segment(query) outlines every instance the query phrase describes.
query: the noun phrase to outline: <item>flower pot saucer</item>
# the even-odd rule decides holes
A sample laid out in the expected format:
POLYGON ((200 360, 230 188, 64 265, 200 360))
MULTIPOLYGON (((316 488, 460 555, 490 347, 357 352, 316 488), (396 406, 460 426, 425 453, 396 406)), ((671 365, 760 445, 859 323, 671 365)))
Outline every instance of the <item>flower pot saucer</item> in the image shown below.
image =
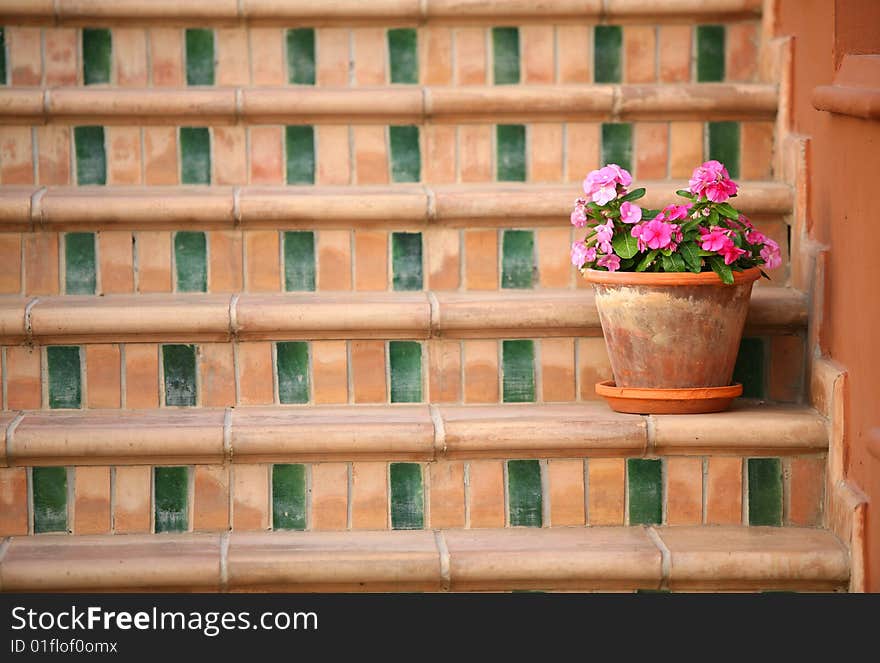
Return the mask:
POLYGON ((719 412, 728 409, 733 399, 741 395, 743 390, 742 384, 738 383, 729 386, 675 389, 633 388, 617 387, 612 379, 596 383, 595 392, 604 398, 612 409, 618 412, 637 414, 689 414, 719 412))

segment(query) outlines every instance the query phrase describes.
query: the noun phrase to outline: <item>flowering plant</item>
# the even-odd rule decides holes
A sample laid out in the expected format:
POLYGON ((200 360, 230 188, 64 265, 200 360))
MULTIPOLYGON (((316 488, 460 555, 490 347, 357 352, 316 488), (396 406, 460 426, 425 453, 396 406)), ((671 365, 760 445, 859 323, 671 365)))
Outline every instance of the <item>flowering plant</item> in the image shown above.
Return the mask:
POLYGON ((734 283, 733 272, 763 265, 772 270, 781 264, 780 248, 776 242, 757 230, 749 220, 727 201, 737 195, 738 188, 721 162, 710 160, 693 170, 688 189, 675 192, 688 201, 683 204, 671 204, 660 210, 643 209, 633 202, 645 196, 644 187, 627 191, 633 180, 629 172, 613 163, 588 174, 582 185, 586 196, 576 199, 570 222, 576 227, 589 229, 584 240, 572 243, 571 262, 582 272, 587 268, 606 271, 694 272, 714 271, 724 283, 734 283))

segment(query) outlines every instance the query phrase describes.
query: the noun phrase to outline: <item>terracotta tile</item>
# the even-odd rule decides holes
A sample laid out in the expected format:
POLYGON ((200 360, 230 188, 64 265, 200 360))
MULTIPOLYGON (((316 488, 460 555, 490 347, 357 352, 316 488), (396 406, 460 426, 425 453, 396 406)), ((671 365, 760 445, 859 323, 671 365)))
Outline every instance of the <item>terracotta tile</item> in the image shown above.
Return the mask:
POLYGON ((45 67, 45 83, 47 87, 68 86, 77 86, 77 33, 76 28, 48 27, 44 29, 45 67))
POLYGON ((248 55, 248 36, 246 28, 242 27, 232 28, 215 28, 216 60, 216 84, 220 86, 240 86, 248 85, 250 81, 248 55))
POLYGON ((71 140, 69 127, 57 125, 49 125, 36 127, 36 139, 38 154, 38 184, 45 185, 69 185, 71 181, 71 140))
POLYGON ((75 497, 73 533, 77 535, 94 534, 109 534, 111 529, 111 468, 106 466, 77 466, 74 470, 74 493, 75 497))
POLYGON ((725 79, 729 81, 750 81, 754 79, 757 72, 758 40, 758 25, 754 22, 746 23, 731 23, 726 26, 726 50, 725 79))
POLYGON ((34 176, 32 138, 31 128, 24 126, 9 126, 0 128, 0 181, 3 185, 26 184, 34 184, 34 176))
POLYGON ((485 230, 464 230, 464 287, 468 290, 498 290, 498 233, 494 228, 485 230))
POLYGON ((529 127, 530 156, 529 161, 529 180, 536 182, 562 182, 563 166, 563 124, 535 123, 529 127))
POLYGON ((177 131, 175 127, 143 127, 145 185, 175 185, 179 183, 179 175, 177 141, 177 131))
POLYGON ((235 405, 235 371, 233 357, 233 346, 229 343, 202 343, 198 345, 199 359, 201 405, 205 407, 229 407, 235 405))
POLYGON ((387 184, 389 180, 389 165, 388 150, 386 140, 386 127, 381 125, 352 126, 354 146, 355 169, 357 184, 387 184))
POLYGON ((86 384, 87 408, 121 408, 121 383, 120 350, 119 346, 114 344, 90 344, 85 346, 86 354, 86 384))
POLYGON ((433 529, 452 528, 461 528, 465 526, 465 515, 464 466, 463 461, 438 461, 428 465, 430 486, 429 505, 430 522, 427 526, 433 529))
POLYGON ((0 537, 28 534, 28 519, 27 468, 11 467, 9 468, 0 468, 0 537))
POLYGON ((351 529, 368 529, 379 530, 388 528, 388 511, 387 470, 385 462, 354 462, 352 466, 351 498, 351 529))
POLYGON ((159 381, 158 362, 159 350, 157 344, 125 344, 124 350, 126 377, 126 401, 125 406, 130 409, 148 409, 157 408, 159 404, 159 381))
POLYGON ((239 185, 247 182, 246 130, 244 126, 230 126, 228 127, 214 127, 213 136, 212 181, 219 185, 239 185))
POLYGON ((150 466, 126 466, 114 468, 113 528, 114 532, 122 534, 149 533, 151 529, 151 514, 152 474, 150 466))
POLYGON ((102 294, 113 294, 132 293, 134 289, 133 242, 133 233, 129 231, 98 231, 97 236, 99 269, 102 294))
POLYGON ((540 343, 542 397, 545 402, 569 402, 576 400, 575 389, 575 364, 574 339, 558 338, 543 338, 540 343))
POLYGON ((387 231, 370 231, 356 230, 354 234, 355 252, 354 270, 355 274, 355 290, 362 291, 383 291, 388 289, 388 242, 387 231))
POLYGON ((452 125, 424 125, 424 131, 426 148, 426 156, 423 163, 424 173, 424 181, 431 183, 454 183, 456 179, 456 127, 452 125))
POLYGON ((824 497, 825 475, 825 458, 821 457, 815 458, 792 458, 790 462, 790 469, 789 492, 790 496, 789 511, 789 521, 791 525, 810 526, 820 526, 822 522, 822 510, 824 497))
POLYGON ((276 27, 250 27, 250 55, 253 79, 253 85, 260 86, 275 86, 287 84, 286 66, 284 58, 284 30, 276 27))
POLYGON ((656 29, 654 25, 644 26, 626 25, 623 29, 623 39, 624 83, 650 83, 656 81, 656 29))
POLYGON ((436 339, 428 342, 429 372, 429 402, 436 403, 456 403, 461 401, 462 394, 461 375, 461 343, 457 340, 446 340, 436 339))
POLYGON ((624 525, 625 490, 625 459, 616 459, 590 458, 588 462, 588 516, 590 525, 624 525))
POLYGON ((659 81, 665 83, 689 82, 691 78, 691 48, 693 27, 689 25, 660 25, 659 30, 659 81))
POLYGON ((669 158, 669 178, 689 178, 696 167, 703 162, 703 122, 671 122, 669 132, 670 153, 669 158))
POLYGON ((505 495, 503 461, 495 460, 475 460, 468 463, 468 493, 469 527, 474 528, 500 528, 505 526, 506 517, 505 510, 505 495))
POLYGON ((804 381, 804 340, 799 336, 773 336, 770 340, 770 361, 768 382, 769 386, 769 398, 776 401, 789 402, 797 402, 802 393, 804 381))
POLYGON ((600 150, 600 123, 567 123, 566 128, 566 153, 565 176, 567 182, 582 182, 590 171, 599 168, 600 150))
POLYGON ((8 57, 7 68, 11 85, 16 86, 41 86, 42 77, 41 28, 37 27, 7 26, 5 30, 8 57))
POLYGON ((550 521, 552 526, 582 526, 586 524, 585 513, 585 507, 584 464, 583 460, 562 460, 552 459, 547 462, 548 477, 550 497, 550 521))
POLYGON ((595 384, 600 381, 607 380, 613 378, 604 337, 588 337, 578 339, 578 366, 580 390, 580 399, 585 400, 600 400, 595 391, 595 384))
POLYGON ((348 86, 349 80, 349 30, 344 28, 317 28, 316 33, 316 83, 320 86, 348 86))
POLYGON ((552 25, 533 24, 523 26, 519 29, 521 45, 522 82, 526 84, 550 84, 554 82, 555 72, 554 35, 554 29, 552 25))
POLYGON ((498 344, 496 340, 465 340, 463 344, 464 360, 464 402, 469 403, 495 403, 499 402, 498 344))
POLYGON ((703 463, 702 458, 667 458, 666 463, 667 482, 666 491, 667 513, 666 520, 668 525, 699 525, 702 521, 702 485, 703 481, 702 468, 703 463))
POLYGON ((460 283, 460 262, 459 258, 460 248, 460 234, 457 229, 443 228, 430 228, 426 234, 428 283, 427 287, 431 290, 457 290, 460 283))
POLYGON ((232 231, 216 230, 208 233, 209 249, 209 277, 208 288, 211 293, 218 293, 238 292, 243 288, 242 243, 242 231, 232 231))
POLYGON ((7 406, 9 410, 16 410, 39 409, 41 405, 41 371, 40 352, 39 348, 23 346, 10 346, 5 349, 6 355, 6 366, 7 406))
POLYGON ((487 85, 487 67, 486 36, 485 27, 461 27, 454 30, 455 54, 454 58, 455 68, 455 84, 460 85, 487 85))
POLYGON ((351 165, 349 137, 349 126, 344 126, 325 125, 316 127, 316 185, 342 185, 351 183, 351 165))
POLYGON ((151 73, 152 85, 156 87, 181 87, 185 85, 183 54, 184 50, 183 39, 183 30, 179 28, 172 28, 150 27, 149 32, 149 44, 152 68, 151 73))
POLYGON ((193 526, 193 531, 225 531, 230 528, 229 507, 229 482, 230 466, 225 467, 221 465, 196 465, 194 469, 193 526))
POLYGON ((244 405, 265 405, 274 403, 274 390, 271 342, 244 342, 237 345, 237 364, 239 375, 239 404, 244 405))
POLYGON ((452 85, 452 29, 446 26, 428 24, 421 28, 418 36, 420 48, 419 60, 420 72, 420 81, 425 85, 452 85))
POLYGON ((591 83, 593 79, 591 67, 593 46, 592 41, 592 26, 576 25, 557 25, 556 29, 557 49, 560 56, 558 64, 560 84, 581 83, 591 83))
POLYGON ((385 341, 356 340, 351 342, 351 366, 353 390, 353 399, 355 403, 387 403, 386 367, 385 346, 385 341))
POLYGON ((269 291, 276 292, 281 290, 280 247, 278 230, 265 230, 263 231, 248 231, 244 233, 246 253, 246 289, 251 292, 269 291))
POLYGON ((312 341, 311 346, 313 397, 315 404, 343 404, 348 402, 348 372, 347 343, 343 340, 338 341, 312 341))
POLYGON ((774 132, 774 122, 743 122, 740 124, 741 130, 741 174, 743 180, 762 180, 771 179, 774 132))
POLYGON ((269 529, 269 496, 270 466, 263 464, 236 464, 232 466, 233 486, 233 514, 232 529, 236 531, 252 531, 269 529))
POLYGON ((21 235, 17 233, 1 233, 0 238, 0 294, 20 294, 22 289, 22 252, 21 235))
POLYGON ((59 293, 59 272, 58 233, 50 232, 32 233, 24 234, 24 253, 25 293, 29 295, 53 295, 59 293))
POLYGON ((492 125, 471 125, 460 125, 458 129, 460 182, 487 182, 492 181, 492 125))
POLYGON ((669 138, 669 125, 665 123, 649 123, 637 122, 635 126, 636 166, 635 175, 640 179, 665 179, 666 175, 669 152, 668 146, 669 138))
MULTIPOLYGON (((141 28, 128 28, 114 27, 112 34, 112 49, 114 61, 114 69, 116 73, 116 84, 121 87, 147 87, 148 83, 147 48, 147 38, 146 31, 141 28)), ((160 53, 160 57, 168 57, 160 53)))
POLYGON ((317 245, 317 290, 335 290, 342 291, 351 290, 352 282, 351 230, 322 230, 317 233, 316 241, 317 245))
POLYGON ((281 127, 267 126, 252 126, 250 130, 250 183, 255 184, 266 184, 279 185, 284 183, 283 131, 281 127))
POLYGON ((171 292, 172 286, 171 251, 171 234, 167 231, 140 231, 135 233, 135 249, 137 257, 137 289, 139 293, 156 292, 171 292))
POLYGON ((311 466, 312 477, 311 496, 311 527, 315 530, 347 530, 348 493, 349 485, 349 468, 347 463, 319 463, 311 466))
POLYGON ((727 524, 742 524, 742 458, 710 457, 708 461, 708 470, 706 486, 706 524, 714 525, 727 524))
POLYGON ((106 127, 108 152, 107 156, 108 166, 108 185, 142 185, 141 135, 139 127, 126 127, 110 126, 106 127))
POLYGON ((572 242, 570 228, 541 228, 536 231, 539 283, 542 288, 568 288, 572 283, 572 279, 576 273, 571 264, 567 250, 572 242))
POLYGON ((354 67, 354 84, 358 86, 378 86, 385 85, 388 81, 386 70, 386 56, 387 48, 385 27, 352 27, 352 59, 354 67))

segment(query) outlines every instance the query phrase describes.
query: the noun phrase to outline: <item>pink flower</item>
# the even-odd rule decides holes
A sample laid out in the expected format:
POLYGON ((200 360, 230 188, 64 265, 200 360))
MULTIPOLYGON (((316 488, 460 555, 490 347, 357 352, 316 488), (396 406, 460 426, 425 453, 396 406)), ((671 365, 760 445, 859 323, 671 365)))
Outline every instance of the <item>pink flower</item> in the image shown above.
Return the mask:
POLYGON ((760 255, 769 271, 778 267, 782 264, 781 254, 779 245, 773 239, 766 238, 764 246, 760 252, 760 255))
POLYGON ((587 224, 587 217, 584 208, 581 206, 576 206, 572 212, 570 218, 571 224, 579 228, 584 228, 587 224))
POLYGON ((697 195, 704 195, 710 200, 717 203, 724 202, 737 193, 737 185, 730 179, 728 171, 721 163, 715 160, 709 160, 694 170, 689 183, 689 191, 697 195))
POLYGON ((625 223, 630 224, 638 223, 642 217, 642 209, 638 206, 627 201, 621 204, 620 211, 621 220, 625 223))
POLYGON ((596 257, 596 247, 588 247, 582 242, 573 242, 571 249, 571 262, 575 267, 580 268, 586 263, 594 261, 596 257))
POLYGON ((598 245, 603 252, 608 253, 612 253, 612 247, 611 242, 614 230, 612 219, 608 219, 606 223, 595 226, 596 234, 596 238, 598 245))
POLYGON ((725 264, 730 265, 748 252, 735 246, 735 244, 731 241, 729 245, 719 252, 724 258, 725 264))
POLYGON ((592 171, 588 174, 583 183, 584 192, 590 196, 593 201, 600 205, 604 205, 617 197, 618 191, 618 185, 625 187, 632 183, 632 177, 628 172, 615 164, 610 164, 600 169, 592 171))
POLYGON ((745 215, 740 214, 738 219, 740 223, 745 227, 749 229, 754 229, 754 225, 751 222, 745 215))
POLYGON ((628 187, 632 182, 632 178, 630 173, 616 164, 609 164, 605 167, 612 170, 615 174, 616 181, 624 187, 628 187))
POLYGON ((672 221, 687 219, 690 208, 693 204, 681 205, 672 204, 664 208, 661 213, 665 220, 672 221))
POLYGON ((617 271, 620 267, 620 258, 616 255, 612 253, 599 256, 597 263, 598 266, 606 267, 609 272, 617 271))
POLYGON ((651 249, 663 249, 669 247, 673 242, 673 236, 678 230, 677 224, 666 223, 661 219, 662 214, 645 224, 641 224, 638 239, 651 249))
POLYGON ((757 245, 767 243, 768 239, 764 234, 756 230, 752 230, 746 234, 746 238, 747 242, 753 245, 757 245))
POLYGON ((716 226, 708 229, 700 227, 701 236, 700 237, 700 244, 702 249, 708 251, 722 252, 729 246, 733 246, 733 242, 724 232, 721 228, 716 226))

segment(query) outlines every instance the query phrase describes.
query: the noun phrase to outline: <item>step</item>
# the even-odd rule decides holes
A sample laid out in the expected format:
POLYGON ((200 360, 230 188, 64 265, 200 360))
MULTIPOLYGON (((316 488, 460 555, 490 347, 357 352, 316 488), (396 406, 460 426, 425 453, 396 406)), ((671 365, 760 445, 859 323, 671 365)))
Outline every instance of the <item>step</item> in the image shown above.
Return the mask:
POLYGON ((32 411, 0 413, 1 466, 191 464, 352 461, 357 460, 410 460, 431 461, 443 459, 625 457, 672 455, 790 456, 825 453, 829 445, 825 420, 813 410, 799 406, 770 406, 740 400, 730 412, 698 415, 626 415, 611 411, 604 403, 471 405, 295 406, 137 410, 32 411))
POLYGON ((310 532, 155 535, 55 536, 13 537, 0 544, 0 592, 89 591, 451 591, 535 589, 540 590, 636 590, 640 589, 701 590, 845 590, 850 574, 846 548, 828 531, 803 528, 679 527, 651 528, 587 528, 362 532, 310 532))

